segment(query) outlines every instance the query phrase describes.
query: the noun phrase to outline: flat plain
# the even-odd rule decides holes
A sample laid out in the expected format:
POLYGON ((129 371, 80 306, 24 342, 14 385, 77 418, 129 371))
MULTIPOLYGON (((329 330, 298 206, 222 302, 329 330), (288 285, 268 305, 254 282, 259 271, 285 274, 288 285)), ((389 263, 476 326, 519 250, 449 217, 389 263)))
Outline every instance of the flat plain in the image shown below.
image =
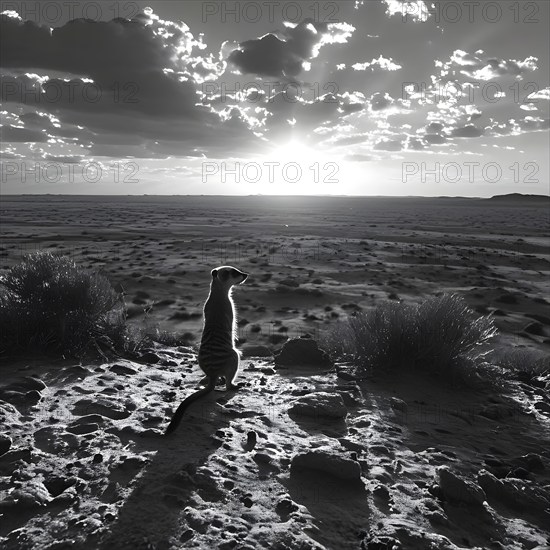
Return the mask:
POLYGON ((36 250, 67 254, 80 265, 101 270, 125 294, 129 323, 178 333, 185 345, 155 347, 141 361, 122 358, 100 361, 38 358, 3 361, 0 370, 0 545, 8 550, 123 549, 139 550, 192 548, 306 550, 456 550, 465 548, 507 550, 548 548, 550 517, 550 407, 548 374, 524 383, 516 380, 500 388, 454 386, 410 372, 358 376, 348 363, 332 367, 280 367, 269 357, 247 356, 242 362, 239 392, 214 392, 190 410, 173 438, 160 435, 175 408, 201 381, 195 357, 212 267, 229 263, 251 274, 233 294, 239 311, 239 347, 263 345, 276 352, 288 338, 309 334, 322 345, 325 331, 355 312, 365 311, 387 301, 415 304, 440 293, 458 293, 478 314, 491 314, 500 333, 492 342, 496 360, 518 350, 547 356, 550 348, 550 237, 548 201, 519 199, 278 197, 38 196, 4 196, 1 200, 0 268, 5 271, 36 250))

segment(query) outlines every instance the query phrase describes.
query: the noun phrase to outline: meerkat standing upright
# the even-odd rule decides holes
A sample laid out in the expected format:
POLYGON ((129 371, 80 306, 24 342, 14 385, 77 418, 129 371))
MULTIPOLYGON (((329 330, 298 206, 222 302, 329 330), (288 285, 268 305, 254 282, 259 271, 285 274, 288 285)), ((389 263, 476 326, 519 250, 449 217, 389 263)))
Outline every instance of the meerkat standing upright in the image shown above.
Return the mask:
POLYGON ((249 275, 231 266, 222 266, 212 270, 212 276, 209 295, 204 306, 204 325, 198 358, 200 367, 206 375, 207 385, 184 400, 179 406, 166 430, 165 435, 172 433, 180 423, 184 413, 188 406, 198 399, 214 390, 220 376, 224 376, 227 390, 237 388, 233 383, 239 369, 240 353, 235 347, 236 333, 236 312, 231 293, 233 285, 242 284, 249 275))

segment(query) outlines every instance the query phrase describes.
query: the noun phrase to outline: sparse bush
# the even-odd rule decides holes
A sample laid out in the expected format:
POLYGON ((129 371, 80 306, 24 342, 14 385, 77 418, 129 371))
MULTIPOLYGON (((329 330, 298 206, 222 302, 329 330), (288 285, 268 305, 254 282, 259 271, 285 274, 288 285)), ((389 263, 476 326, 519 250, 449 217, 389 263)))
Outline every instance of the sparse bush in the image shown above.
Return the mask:
POLYGON ((11 268, 0 281, 0 353, 10 355, 21 353, 46 352, 77 356, 103 343, 115 348, 124 339, 125 309, 122 294, 116 292, 106 277, 95 271, 89 271, 77 266, 70 258, 49 253, 37 253, 28 256, 19 264, 11 268))
POLYGON ((453 294, 446 294, 441 296, 430 298, 419 305, 410 305, 392 302, 386 302, 369 311, 357 313, 340 322, 327 333, 325 346, 335 359, 352 360, 365 369, 375 370, 393 368, 421 369, 447 377, 458 373, 460 369, 470 372, 482 363, 486 351, 482 351, 481 346, 497 333, 490 316, 480 316, 470 309, 460 296, 453 294))
POLYGON ((538 378, 550 377, 550 356, 542 352, 530 349, 520 348, 516 348, 497 355, 493 358, 493 362, 507 370, 511 376, 520 381, 529 383, 538 378))
POLYGON ((171 347, 184 346, 190 346, 195 336, 189 332, 184 332, 180 333, 163 330, 156 325, 152 326, 147 323, 137 324, 130 324, 129 322, 124 333, 124 340, 121 351, 126 354, 132 356, 139 355, 142 351, 155 345, 159 344, 171 347))

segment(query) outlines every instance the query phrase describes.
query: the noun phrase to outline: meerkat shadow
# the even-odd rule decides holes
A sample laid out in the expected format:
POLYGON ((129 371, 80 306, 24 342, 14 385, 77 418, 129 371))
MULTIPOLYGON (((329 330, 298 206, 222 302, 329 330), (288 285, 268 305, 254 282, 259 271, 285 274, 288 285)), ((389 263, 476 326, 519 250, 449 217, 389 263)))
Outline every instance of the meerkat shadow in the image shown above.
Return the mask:
MULTIPOLYGON (((144 540, 148 540, 152 547, 156 547, 171 537, 178 539, 185 529, 181 521, 181 509, 192 497, 195 486, 184 481, 197 475, 202 479, 201 468, 225 441, 212 435, 229 428, 231 418, 225 417, 216 400, 206 396, 203 402, 194 403, 185 414, 186 420, 168 438, 161 432, 153 436, 150 430, 141 437, 128 436, 128 444, 132 445, 132 453, 150 457, 143 468, 134 472, 130 478, 123 478, 114 470, 108 481, 120 485, 121 491, 131 487, 132 492, 121 507, 117 517, 110 527, 109 531, 101 537, 96 546, 100 550, 115 548, 121 550, 141 548, 144 540)), ((221 497, 214 486, 200 496, 214 503, 221 497)), ((110 495, 106 490, 102 501, 109 502, 110 495)))

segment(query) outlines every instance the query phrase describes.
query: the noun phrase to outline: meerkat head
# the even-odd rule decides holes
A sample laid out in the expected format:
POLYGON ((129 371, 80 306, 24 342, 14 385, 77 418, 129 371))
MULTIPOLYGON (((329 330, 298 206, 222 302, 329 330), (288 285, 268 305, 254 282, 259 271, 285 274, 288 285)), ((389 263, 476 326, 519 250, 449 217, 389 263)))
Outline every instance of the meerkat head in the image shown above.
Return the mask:
POLYGON ((212 270, 211 274, 212 276, 212 284, 220 284, 224 288, 228 290, 234 285, 241 284, 248 278, 248 274, 241 271, 231 266, 221 266, 212 270))

